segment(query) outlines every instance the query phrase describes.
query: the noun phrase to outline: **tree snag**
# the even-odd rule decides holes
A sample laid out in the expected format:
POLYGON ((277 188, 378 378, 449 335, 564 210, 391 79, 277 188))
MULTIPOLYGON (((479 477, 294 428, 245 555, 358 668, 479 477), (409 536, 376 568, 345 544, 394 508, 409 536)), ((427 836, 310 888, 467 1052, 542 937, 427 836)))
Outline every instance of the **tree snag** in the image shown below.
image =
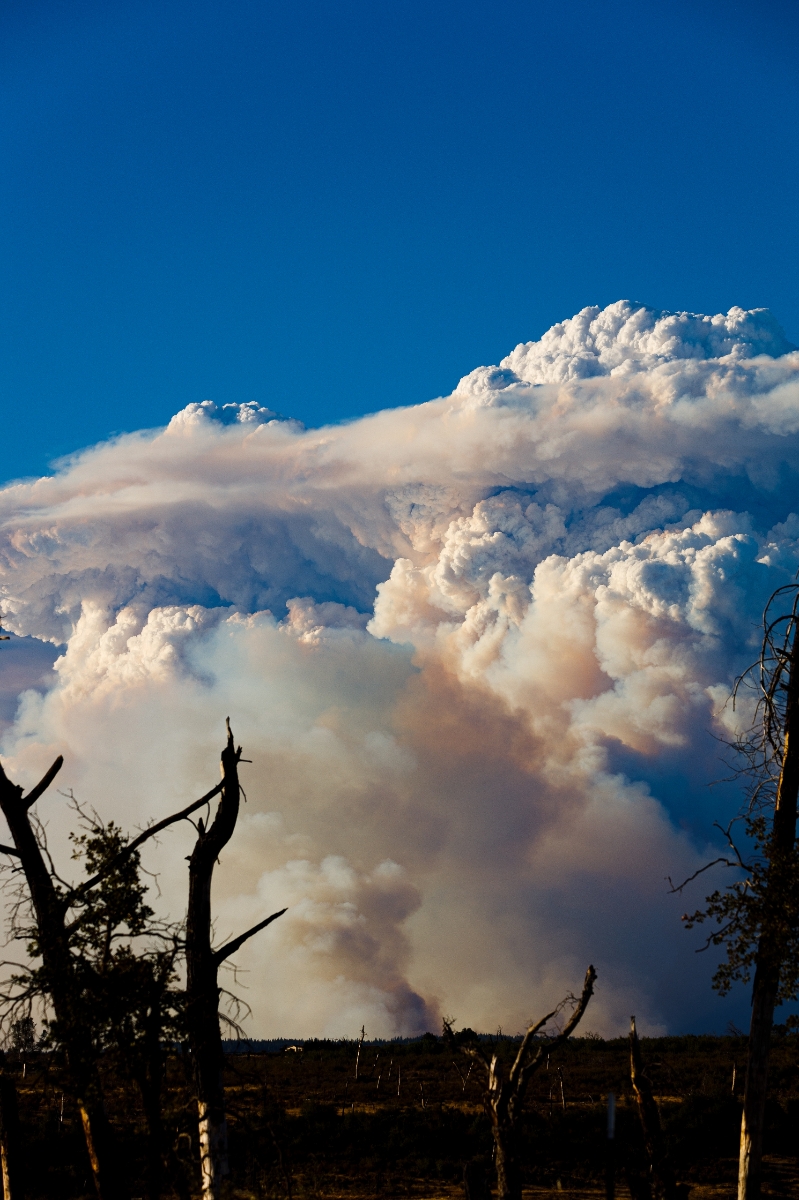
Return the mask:
POLYGON ((569 996, 555 1009, 527 1029, 512 1066, 506 1077, 496 1051, 488 1059, 472 1031, 465 1031, 466 1039, 453 1033, 451 1020, 444 1019, 443 1034, 450 1046, 456 1046, 466 1055, 483 1066, 488 1080, 483 1102, 490 1120, 495 1149, 495 1165, 497 1174, 498 1200, 521 1200, 521 1177, 518 1159, 518 1122, 530 1080, 548 1056, 570 1037, 582 1018, 592 995, 596 976, 593 966, 588 966, 581 995, 563 1029, 554 1036, 536 1042, 536 1035, 575 997, 569 996))
POLYGON ((667 1200, 677 1200, 679 1194, 673 1170, 663 1134, 658 1106, 653 1093, 651 1082, 644 1070, 634 1016, 632 1016, 629 1038, 630 1046, 630 1066, 631 1082, 636 1101, 650 1167, 650 1188, 654 1195, 667 1200))
POLYGON ((240 802, 238 767, 242 750, 235 746, 228 718, 226 745, 221 754, 222 779, 220 800, 213 823, 206 829, 202 818, 197 823, 198 837, 189 861, 189 898, 186 937, 187 985, 186 1000, 186 1018, 198 1108, 202 1194, 203 1200, 219 1200, 222 1178, 228 1174, 227 1141, 223 1079, 223 1051, 219 1017, 219 998, 218 971, 221 964, 252 936, 283 914, 285 909, 271 915, 217 950, 211 947, 211 888, 213 873, 219 855, 232 837, 238 817, 240 802))

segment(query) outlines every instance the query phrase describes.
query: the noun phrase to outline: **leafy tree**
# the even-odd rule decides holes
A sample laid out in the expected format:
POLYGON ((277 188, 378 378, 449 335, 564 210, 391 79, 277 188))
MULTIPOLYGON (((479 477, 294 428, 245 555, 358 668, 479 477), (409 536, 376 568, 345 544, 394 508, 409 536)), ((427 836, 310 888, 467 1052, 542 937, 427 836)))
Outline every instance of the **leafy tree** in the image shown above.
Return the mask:
MULTIPOLYGON (((101 876, 96 886, 77 895, 68 929, 69 948, 73 966, 73 986, 89 1019, 84 1022, 94 1058, 103 1056, 140 1089, 148 1134, 147 1160, 148 1190, 152 1199, 162 1195, 164 1139, 161 1098, 164 1068, 164 1039, 175 1040, 182 1035, 183 993, 178 987, 177 965, 183 946, 179 928, 157 921, 152 908, 146 903, 147 885, 142 881, 139 851, 123 855, 130 839, 113 821, 105 826, 95 812, 89 815, 75 804, 84 831, 70 834, 74 859, 82 862, 87 877, 101 876)), ((47 964, 41 958, 36 921, 17 920, 15 935, 27 940, 29 954, 38 965, 10 980, 16 988, 15 1002, 29 1004, 38 998, 45 1007, 44 1044, 68 1056, 73 1032, 50 1000, 55 986, 47 964)), ((11 1024, 14 1043, 30 1040, 33 1018, 24 1015, 11 1024)))
POLYGON ((11 1040, 12 1050, 22 1059, 36 1051, 36 1026, 32 1016, 25 1016, 11 1023, 11 1040))
POLYGON ((182 929, 156 920, 152 908, 144 901, 148 888, 142 880, 139 852, 119 858, 130 839, 113 821, 106 825, 93 813, 84 832, 72 835, 74 858, 82 860, 87 876, 93 876, 115 861, 118 865, 78 901, 73 927, 73 947, 83 969, 86 1000, 91 1006, 98 1051, 110 1056, 122 1075, 132 1080, 140 1091, 148 1133, 147 1164, 148 1191, 153 1200, 161 1195, 165 1144, 162 1110, 162 1094, 165 1060, 164 1043, 179 1041, 184 1035, 184 992, 178 985, 178 966, 183 953, 182 929))

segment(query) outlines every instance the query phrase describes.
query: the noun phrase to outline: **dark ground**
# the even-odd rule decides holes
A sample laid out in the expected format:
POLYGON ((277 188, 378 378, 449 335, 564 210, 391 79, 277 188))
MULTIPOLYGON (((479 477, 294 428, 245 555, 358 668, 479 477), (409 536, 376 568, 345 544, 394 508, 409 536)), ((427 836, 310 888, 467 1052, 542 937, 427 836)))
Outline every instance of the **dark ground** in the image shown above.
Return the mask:
MULTIPOLYGON (((481 1102, 482 1081, 464 1057, 455 1055, 441 1040, 429 1036, 412 1043, 363 1044, 357 1079, 355 1042, 305 1042, 303 1050, 278 1053, 230 1053, 226 1060, 232 1175, 227 1188, 230 1199, 282 1198, 453 1197, 461 1195, 463 1163, 476 1158, 490 1165, 492 1140, 481 1102)), ((617 1094, 617 1196, 627 1196, 626 1171, 644 1168, 641 1136, 630 1093, 627 1041, 586 1038, 570 1041, 535 1078, 529 1093, 523 1133, 524 1176, 530 1195, 580 1198, 604 1195, 607 1092, 617 1094)), ((691 1185, 693 1200, 734 1197, 745 1043, 741 1036, 642 1039, 643 1056, 659 1101, 679 1180, 691 1185)), ((16 1067, 31 1198, 71 1200, 91 1194, 77 1115, 68 1097, 62 1098, 59 1069, 50 1059, 41 1058, 16 1067)), ((799 1197, 799 1036, 774 1037, 767 1139, 766 1196, 799 1197)), ((170 1196, 198 1195, 196 1124, 181 1057, 171 1056, 166 1107, 170 1153, 170 1196)), ((120 1162, 128 1163, 131 1196, 144 1196, 141 1108, 134 1090, 108 1073, 109 1108, 120 1140, 120 1162)), ((515 1051, 512 1041, 499 1045, 503 1058, 515 1051)))

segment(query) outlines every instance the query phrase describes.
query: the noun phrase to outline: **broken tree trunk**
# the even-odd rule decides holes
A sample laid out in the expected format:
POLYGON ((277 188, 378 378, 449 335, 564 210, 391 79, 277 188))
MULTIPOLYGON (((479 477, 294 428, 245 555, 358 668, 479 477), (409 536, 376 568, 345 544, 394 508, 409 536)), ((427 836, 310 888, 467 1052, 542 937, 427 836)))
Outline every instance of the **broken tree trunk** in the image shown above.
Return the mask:
MULTIPOLYGON (((487 1075, 487 1085, 484 1100, 493 1135, 498 1189, 497 1200, 521 1200, 522 1184, 518 1158, 518 1123, 530 1079, 549 1055, 567 1040, 578 1026, 591 997, 596 976, 593 966, 588 966, 581 995, 564 1027, 557 1035, 537 1043, 536 1036, 560 1010, 554 1010, 527 1029, 511 1069, 506 1076, 495 1052, 489 1060, 477 1041, 470 1039, 459 1044, 461 1052, 483 1065, 487 1075)), ((450 1022, 444 1021, 444 1036, 452 1046, 458 1045, 450 1022)))
POLYGON ((658 1106, 653 1093, 651 1082, 644 1070, 634 1016, 631 1016, 630 1041, 630 1068, 632 1088, 635 1096, 649 1162, 651 1180, 654 1184, 653 1193, 665 1200, 677 1200, 678 1195, 676 1181, 663 1134, 658 1106))
POLYGON ((242 751, 235 745, 228 718, 226 744, 221 757, 222 783, 219 803, 214 820, 206 830, 203 820, 198 821, 198 837, 189 862, 189 896, 186 939, 187 980, 186 1013, 198 1109, 202 1200, 219 1200, 222 1178, 228 1174, 228 1153, 223 1081, 223 1051, 219 1017, 219 997, 218 972, 220 965, 250 937, 281 915, 285 910, 275 913, 216 951, 211 946, 211 887, 214 868, 221 852, 233 835, 239 813, 240 797, 238 766, 242 751))

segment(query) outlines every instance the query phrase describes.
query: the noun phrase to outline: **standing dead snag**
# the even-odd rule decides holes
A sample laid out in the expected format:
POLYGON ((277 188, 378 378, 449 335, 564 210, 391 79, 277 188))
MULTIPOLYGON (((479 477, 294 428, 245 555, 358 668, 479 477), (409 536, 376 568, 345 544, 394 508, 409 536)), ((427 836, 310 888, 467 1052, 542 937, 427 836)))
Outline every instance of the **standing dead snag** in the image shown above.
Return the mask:
POLYGON ((189 862, 190 883, 186 938, 187 983, 186 1014, 198 1108, 202 1190, 203 1200, 219 1200, 222 1178, 228 1173, 227 1142, 223 1080, 223 1052, 219 1018, 219 998, 218 971, 221 964, 252 936, 283 914, 285 909, 271 915, 217 950, 211 945, 211 888, 213 872, 220 853, 232 837, 239 813, 240 791, 238 768, 242 750, 235 746, 228 718, 227 725, 227 742, 221 756, 222 780, 220 802, 214 819, 207 830, 201 818, 198 822, 198 837, 189 862))
POLYGON ((631 1082, 637 1105, 650 1166, 650 1191, 666 1200, 677 1200, 679 1193, 662 1130, 659 1111, 653 1092, 651 1082, 644 1070, 634 1016, 631 1016, 630 1041, 630 1064, 631 1082), (651 1187, 653 1181, 656 1187, 651 1187))
POLYGON ((596 976, 593 966, 588 966, 581 995, 563 1029, 555 1036, 536 1042, 536 1036, 561 1009, 561 1005, 527 1029, 512 1066, 506 1077, 495 1052, 489 1060, 474 1035, 460 1042, 453 1032, 451 1021, 444 1020, 444 1036, 451 1046, 458 1045, 461 1051, 484 1067, 488 1079, 484 1101, 491 1125, 494 1142, 498 1189, 498 1200, 521 1200, 521 1177, 518 1160, 518 1122, 530 1080, 548 1056, 571 1036, 582 1018, 592 995, 596 976))

